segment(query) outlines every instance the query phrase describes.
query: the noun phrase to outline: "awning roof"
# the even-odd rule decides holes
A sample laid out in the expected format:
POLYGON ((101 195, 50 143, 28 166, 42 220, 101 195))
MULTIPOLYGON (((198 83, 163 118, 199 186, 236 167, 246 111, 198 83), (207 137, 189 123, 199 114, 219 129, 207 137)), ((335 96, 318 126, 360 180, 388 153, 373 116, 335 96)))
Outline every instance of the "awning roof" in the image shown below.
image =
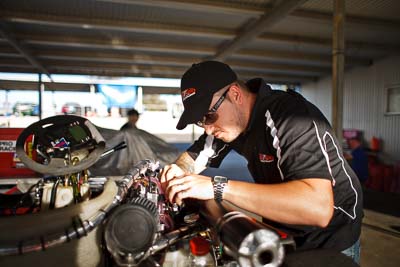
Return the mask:
MULTIPOLYGON (((83 74, 107 76, 126 76, 179 78, 192 63, 207 59, 218 59, 229 63, 238 73, 240 78, 245 80, 256 76, 261 77, 272 83, 302 83, 315 80, 331 74, 332 19, 333 5, 331 0, 249 0, 245 1, 177 0, 168 1, 160 0, 99 0, 95 1, 75 0, 62 1, 50 0, 1 0, 0 5, 0 72, 23 72, 51 74, 83 74)), ((400 52, 400 0, 354 0, 346 2, 346 68, 368 65, 373 61, 400 52)))

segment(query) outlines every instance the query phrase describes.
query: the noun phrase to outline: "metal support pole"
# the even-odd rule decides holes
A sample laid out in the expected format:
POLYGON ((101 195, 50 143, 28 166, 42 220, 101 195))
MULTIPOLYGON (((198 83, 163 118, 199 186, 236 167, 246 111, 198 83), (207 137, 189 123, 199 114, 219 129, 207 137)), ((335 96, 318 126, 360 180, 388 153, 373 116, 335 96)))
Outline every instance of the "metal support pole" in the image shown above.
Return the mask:
POLYGON ((139 113, 142 113, 143 111, 143 89, 140 85, 137 89, 137 102, 133 104, 135 104, 135 108, 137 109, 139 113))
POLYGON ((40 103, 38 103, 39 109, 39 120, 43 119, 42 118, 42 90, 43 92, 42 85, 42 75, 40 72, 38 75, 38 92, 39 98, 38 102, 40 103))
POLYGON ((195 139, 196 141, 195 136, 195 126, 196 125, 192 124, 192 130, 191 139, 191 143, 194 143, 195 139))
POLYGON ((345 26, 345 0, 334 0, 333 28, 333 46, 332 57, 333 55, 332 64, 332 126, 337 137, 341 142, 343 134, 343 97, 344 75, 345 46, 345 38, 344 34, 345 26))

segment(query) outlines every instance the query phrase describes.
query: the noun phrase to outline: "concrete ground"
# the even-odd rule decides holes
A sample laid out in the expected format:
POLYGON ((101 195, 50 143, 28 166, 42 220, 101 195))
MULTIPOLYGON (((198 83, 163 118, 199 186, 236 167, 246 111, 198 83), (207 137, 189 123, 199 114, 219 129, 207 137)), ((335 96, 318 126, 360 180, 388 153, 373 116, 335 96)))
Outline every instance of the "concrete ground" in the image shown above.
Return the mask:
POLYGON ((364 207, 365 216, 363 222, 361 241, 362 250, 361 251, 361 266, 366 267, 380 266, 391 267, 400 266, 400 195, 396 194, 376 192, 366 189, 365 188, 364 193, 365 202, 364 207))

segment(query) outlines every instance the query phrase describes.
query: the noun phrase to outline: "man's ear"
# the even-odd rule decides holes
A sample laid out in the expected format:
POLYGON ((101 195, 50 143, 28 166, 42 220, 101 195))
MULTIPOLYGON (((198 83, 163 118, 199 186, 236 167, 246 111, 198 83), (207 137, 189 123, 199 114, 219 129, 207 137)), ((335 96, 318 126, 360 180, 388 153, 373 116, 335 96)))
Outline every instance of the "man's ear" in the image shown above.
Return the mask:
POLYGON ((236 84, 232 85, 229 92, 230 94, 231 100, 238 103, 238 104, 242 104, 243 102, 243 93, 240 87, 236 84))

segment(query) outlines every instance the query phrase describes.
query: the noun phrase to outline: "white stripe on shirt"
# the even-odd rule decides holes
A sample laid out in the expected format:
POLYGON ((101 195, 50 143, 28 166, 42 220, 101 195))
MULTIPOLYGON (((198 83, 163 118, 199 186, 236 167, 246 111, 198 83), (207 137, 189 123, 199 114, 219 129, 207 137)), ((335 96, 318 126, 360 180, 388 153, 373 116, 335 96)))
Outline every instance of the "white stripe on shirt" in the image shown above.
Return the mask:
POLYGON ((275 124, 273 120, 269 111, 268 109, 265 114, 266 120, 266 124, 270 129, 271 136, 273 137, 273 146, 277 151, 277 167, 280 173, 281 179, 284 180, 284 176, 282 172, 280 167, 281 155, 281 151, 279 137, 278 139, 277 132, 278 132, 275 126, 275 124))
POLYGON ((326 138, 330 138, 336 150, 338 158, 340 159, 342 167, 349 181, 350 185, 353 190, 355 194, 355 203, 353 207, 353 215, 345 211, 342 207, 338 207, 334 206, 334 208, 340 210, 352 219, 354 220, 356 217, 356 208, 358 201, 358 194, 356 190, 353 185, 351 178, 346 169, 344 164, 344 160, 340 155, 339 150, 333 139, 332 135, 328 132, 326 131, 324 134, 322 140, 319 134, 317 124, 313 121, 315 128, 316 133, 321 150, 325 157, 330 174, 332 178, 332 183, 334 187, 335 185, 335 178, 333 177, 332 170, 330 164, 329 156, 327 152, 327 147, 326 138))

